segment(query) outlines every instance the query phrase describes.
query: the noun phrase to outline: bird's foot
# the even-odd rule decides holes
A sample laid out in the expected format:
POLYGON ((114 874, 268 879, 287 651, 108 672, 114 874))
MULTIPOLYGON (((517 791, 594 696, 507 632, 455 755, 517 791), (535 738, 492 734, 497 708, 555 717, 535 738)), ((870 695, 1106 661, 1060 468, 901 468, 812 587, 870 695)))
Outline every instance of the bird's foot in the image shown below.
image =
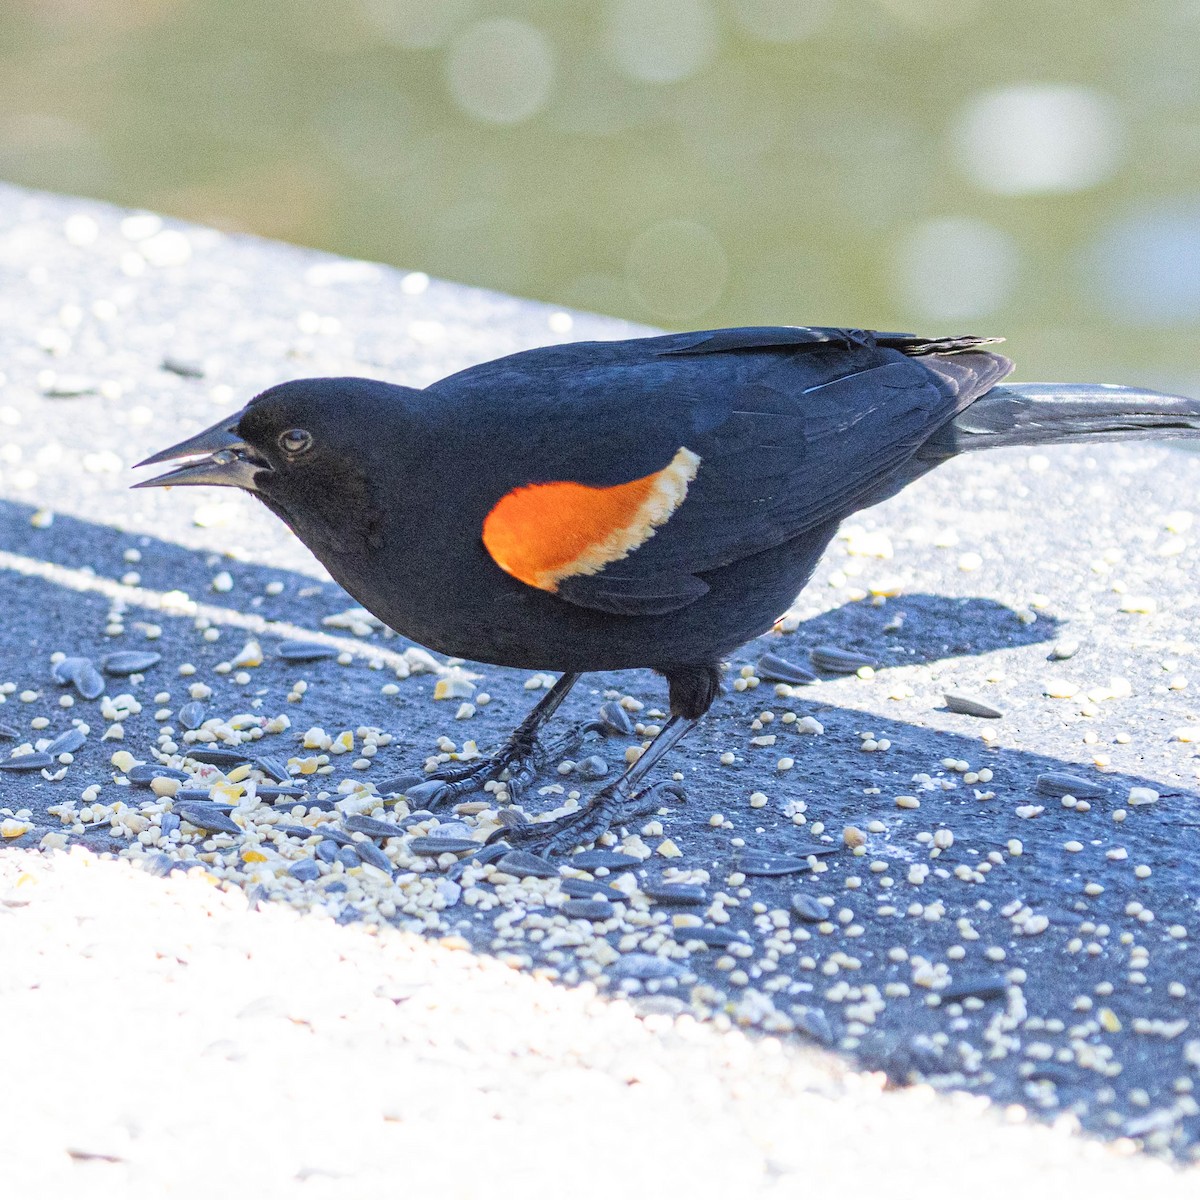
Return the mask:
POLYGON ((580 809, 551 820, 504 827, 495 830, 488 841, 502 839, 516 846, 546 854, 558 854, 595 841, 611 828, 655 813, 667 801, 683 802, 687 799, 684 789, 674 781, 663 781, 628 795, 621 778, 600 790, 580 809))
POLYGON ((410 802, 429 809, 457 801, 467 795, 483 791, 489 782, 501 784, 505 795, 496 797, 509 802, 536 777, 539 766, 546 762, 559 760, 577 750, 590 734, 605 734, 607 727, 603 721, 582 722, 552 741, 542 742, 535 736, 523 736, 519 733, 494 752, 458 766, 435 771, 405 791, 410 802))

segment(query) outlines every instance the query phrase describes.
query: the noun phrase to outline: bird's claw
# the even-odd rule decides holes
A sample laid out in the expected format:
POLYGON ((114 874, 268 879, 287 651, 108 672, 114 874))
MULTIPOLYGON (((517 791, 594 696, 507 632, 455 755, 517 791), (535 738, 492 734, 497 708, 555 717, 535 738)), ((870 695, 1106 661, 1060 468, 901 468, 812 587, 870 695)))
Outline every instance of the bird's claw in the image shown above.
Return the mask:
POLYGON ((627 796, 617 780, 595 794, 581 809, 544 822, 531 822, 518 826, 501 827, 492 834, 489 841, 500 837, 524 849, 532 849, 545 854, 558 854, 595 841, 613 827, 656 812, 667 799, 677 802, 686 800, 685 790, 675 781, 659 782, 627 796))
POLYGON ((491 754, 470 763, 434 772, 406 792, 409 800, 431 809, 483 790, 488 782, 502 782, 510 801, 536 778, 538 764, 547 761, 560 760, 579 748, 590 733, 604 734, 608 727, 603 721, 589 721, 578 724, 550 743, 511 741, 491 754))

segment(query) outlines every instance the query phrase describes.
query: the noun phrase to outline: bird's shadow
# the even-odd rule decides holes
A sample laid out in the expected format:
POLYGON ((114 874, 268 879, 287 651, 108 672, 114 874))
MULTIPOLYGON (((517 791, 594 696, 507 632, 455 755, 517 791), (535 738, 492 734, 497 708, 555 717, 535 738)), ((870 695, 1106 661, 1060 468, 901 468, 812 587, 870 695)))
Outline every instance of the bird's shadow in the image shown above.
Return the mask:
MULTIPOLYGON (((653 857, 640 873, 655 878, 670 865, 701 869, 734 900, 725 929, 755 948, 744 983, 734 983, 720 949, 692 950, 687 967, 736 1010, 751 990, 771 997, 802 1033, 862 1067, 886 1070, 897 1083, 921 1078, 1053 1115, 1070 1105, 1088 1130, 1105 1137, 1153 1132, 1146 1109, 1119 1104, 1098 1064, 1122 1062, 1121 1097, 1188 1074, 1182 1038, 1136 1036, 1136 1019, 1169 1031, 1183 1011, 1175 995, 1200 992, 1200 966, 1180 930, 1200 922, 1194 887, 1200 875, 1200 806, 1194 793, 1148 773, 1098 772, 1086 755, 1036 753, 1003 743, 1022 735, 1000 723, 1000 737, 984 745, 972 717, 936 713, 934 727, 871 712, 870 731, 887 752, 863 753, 863 712, 804 692, 793 707, 818 714, 825 732, 812 738, 780 730, 776 746, 749 747, 747 730, 765 695, 733 692, 724 698, 667 765, 681 770, 690 800, 659 818, 683 857, 653 857), (767 963, 761 912, 788 914, 796 891, 833 900, 828 928, 795 923, 795 950, 767 963), (833 849, 819 864, 779 878, 736 875, 744 852, 793 857, 816 847, 833 849), (1065 770, 1096 791, 1083 808, 1066 806, 1038 780, 1065 770), (1124 934, 1153 945, 1153 971, 1131 969, 1124 934), (1157 788, 1158 803, 1129 806, 1132 787, 1157 788), (844 827, 860 831, 863 854, 843 846, 844 827), (746 799, 760 787, 770 800, 755 808, 746 799), (1003 1055, 988 1039, 1003 1025, 1003 1055), (786 774, 776 768, 784 753, 796 763, 786 774), (918 806, 896 807, 900 794, 911 794, 918 806), (840 963, 832 977, 816 964, 840 963)), ((266 661, 243 677, 215 669, 240 649, 247 629, 210 617, 220 637, 210 641, 192 614, 154 606, 162 592, 177 591, 232 611, 320 631, 322 619, 354 604, 336 584, 62 516, 48 528, 33 528, 30 507, 0 501, 0 597, 7 615, 0 638, 0 676, 39 698, 0 709, 0 724, 45 716, 47 737, 68 728, 71 715, 91 717, 93 731, 61 784, 34 774, 5 774, 7 807, 32 810, 36 829, 20 842, 30 848, 59 823, 46 809, 97 781, 103 801, 135 795, 115 786, 95 701, 63 709, 49 671, 53 651, 99 658, 113 649, 153 649, 164 656, 140 684, 119 683, 143 698, 143 712, 126 720, 123 747, 146 759, 159 733, 151 697, 168 689, 175 709, 185 698, 177 667, 186 660, 212 692, 211 712, 288 712, 293 730, 277 737, 277 758, 296 753, 298 732, 313 724, 334 730, 374 724, 396 735, 367 776, 381 778, 420 763, 447 733, 487 745, 504 737, 529 705, 528 673, 481 666, 493 702, 465 723, 454 722, 454 706, 433 702, 435 675, 413 675, 390 696, 380 687, 394 678, 361 658, 348 667, 330 660, 300 665, 274 656, 277 639, 263 637, 266 661), (118 590, 131 568, 129 550, 137 550, 138 593, 118 590), (229 572, 232 589, 212 592, 215 573, 229 572), (310 685, 302 700, 288 700, 300 675, 310 685), (116 606, 124 632, 110 636, 116 606)), ((788 640, 768 636, 745 650, 747 661, 769 649, 830 644, 871 654, 883 668, 1025 647, 1053 637, 1055 621, 1027 625, 999 602, 921 594, 879 608, 854 602, 806 621, 788 640), (884 631, 902 607, 904 625, 884 631)), ((649 708, 666 700, 661 680, 646 673, 588 676, 563 708, 566 719, 589 718, 611 686, 638 695, 649 708)), ((495 953, 492 921, 462 904, 446 910, 444 927, 462 934, 482 954, 495 953)), ((642 1002, 681 1003, 671 981, 618 980, 609 984, 642 1002)), ((1200 1119, 1181 1109, 1161 1150, 1185 1157, 1200 1137, 1200 1119)), ((99 828, 81 838, 98 851, 118 852, 129 844, 99 828)), ((402 649, 404 641, 376 630, 364 640, 372 647, 402 649)), ((625 744, 596 751, 620 763, 625 744)), ((342 920, 372 916, 345 905, 342 920)), ((531 808, 556 802, 531 795, 531 808)))

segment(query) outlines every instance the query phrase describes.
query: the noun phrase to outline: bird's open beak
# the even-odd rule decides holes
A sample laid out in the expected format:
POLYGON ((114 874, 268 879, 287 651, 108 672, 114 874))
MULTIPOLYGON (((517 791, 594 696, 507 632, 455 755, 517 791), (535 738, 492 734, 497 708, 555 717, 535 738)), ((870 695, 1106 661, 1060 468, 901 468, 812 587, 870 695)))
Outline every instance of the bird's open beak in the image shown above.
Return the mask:
POLYGON ((268 464, 255 457, 251 448, 236 432, 241 412, 221 421, 193 437, 155 454, 135 465, 139 468, 184 459, 197 459, 159 475, 131 486, 138 488, 165 486, 193 486, 208 485, 237 487, 256 492, 255 475, 271 469, 268 464))

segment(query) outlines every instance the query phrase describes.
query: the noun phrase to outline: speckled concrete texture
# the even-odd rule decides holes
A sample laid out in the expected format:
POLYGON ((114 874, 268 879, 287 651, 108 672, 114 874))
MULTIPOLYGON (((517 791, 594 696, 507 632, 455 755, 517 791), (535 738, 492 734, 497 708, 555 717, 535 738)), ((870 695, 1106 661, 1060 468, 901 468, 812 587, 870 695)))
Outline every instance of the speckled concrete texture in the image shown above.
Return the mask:
MULTIPOLYGON (((670 760, 689 797, 612 842, 631 862, 539 880, 415 851, 413 838, 442 831, 480 837, 501 818, 493 798, 430 818, 388 794, 387 782, 438 757, 496 743, 539 693, 533 674, 429 659, 386 631, 338 616, 353 606, 291 535, 250 498, 224 491, 129 492, 132 462, 237 408, 260 387, 301 374, 371 374, 418 386, 469 363, 542 342, 640 333, 613 322, 76 200, 0 188, 0 678, 6 746, 32 751, 74 728, 85 741, 49 771, 0 773, 8 848, 0 858, 1 1009, 26 1110, 16 1162, 21 1194, 197 1195, 233 1182, 274 1194, 496 1193, 541 1195, 677 1187, 695 1194, 793 1195, 828 1186, 915 1195, 970 1188, 1123 1195, 1135 1187, 1191 1194, 1200 1120, 1192 1092, 1200 1068, 1195 937, 1200 930, 1195 505, 1200 459, 1162 444, 989 454, 955 462, 846 527, 791 614, 731 664, 729 693, 670 760), (230 788, 236 835, 181 826, 170 797, 128 783, 134 763, 184 767, 192 786, 230 788), (298 809, 266 803, 229 771, 184 758, 199 740, 268 753, 310 790, 298 809), (95 700, 54 679, 52 657, 161 654, 140 676, 107 676, 95 700), (565 879, 613 889, 607 920, 567 920, 565 879), (820 671, 812 685, 777 685, 758 664, 765 652, 820 671), (279 656, 283 639, 322 640, 343 656, 303 664, 279 656), (699 885, 701 907, 665 906, 648 894, 665 881, 699 885), (836 675, 818 647, 859 655, 870 667, 836 675), (956 713, 947 692, 995 707, 998 720, 956 713), (354 833, 351 816, 395 822, 395 837, 354 833), (334 836, 384 855, 339 861, 334 836), (755 855, 794 864, 784 876, 755 874, 755 855), (185 734, 185 703, 211 724, 185 734)), ((571 764, 591 753, 615 770, 666 705, 661 680, 634 672, 588 679, 563 710, 576 721, 623 697, 638 734, 600 740, 546 770, 521 801, 532 815, 596 786, 571 764)))

